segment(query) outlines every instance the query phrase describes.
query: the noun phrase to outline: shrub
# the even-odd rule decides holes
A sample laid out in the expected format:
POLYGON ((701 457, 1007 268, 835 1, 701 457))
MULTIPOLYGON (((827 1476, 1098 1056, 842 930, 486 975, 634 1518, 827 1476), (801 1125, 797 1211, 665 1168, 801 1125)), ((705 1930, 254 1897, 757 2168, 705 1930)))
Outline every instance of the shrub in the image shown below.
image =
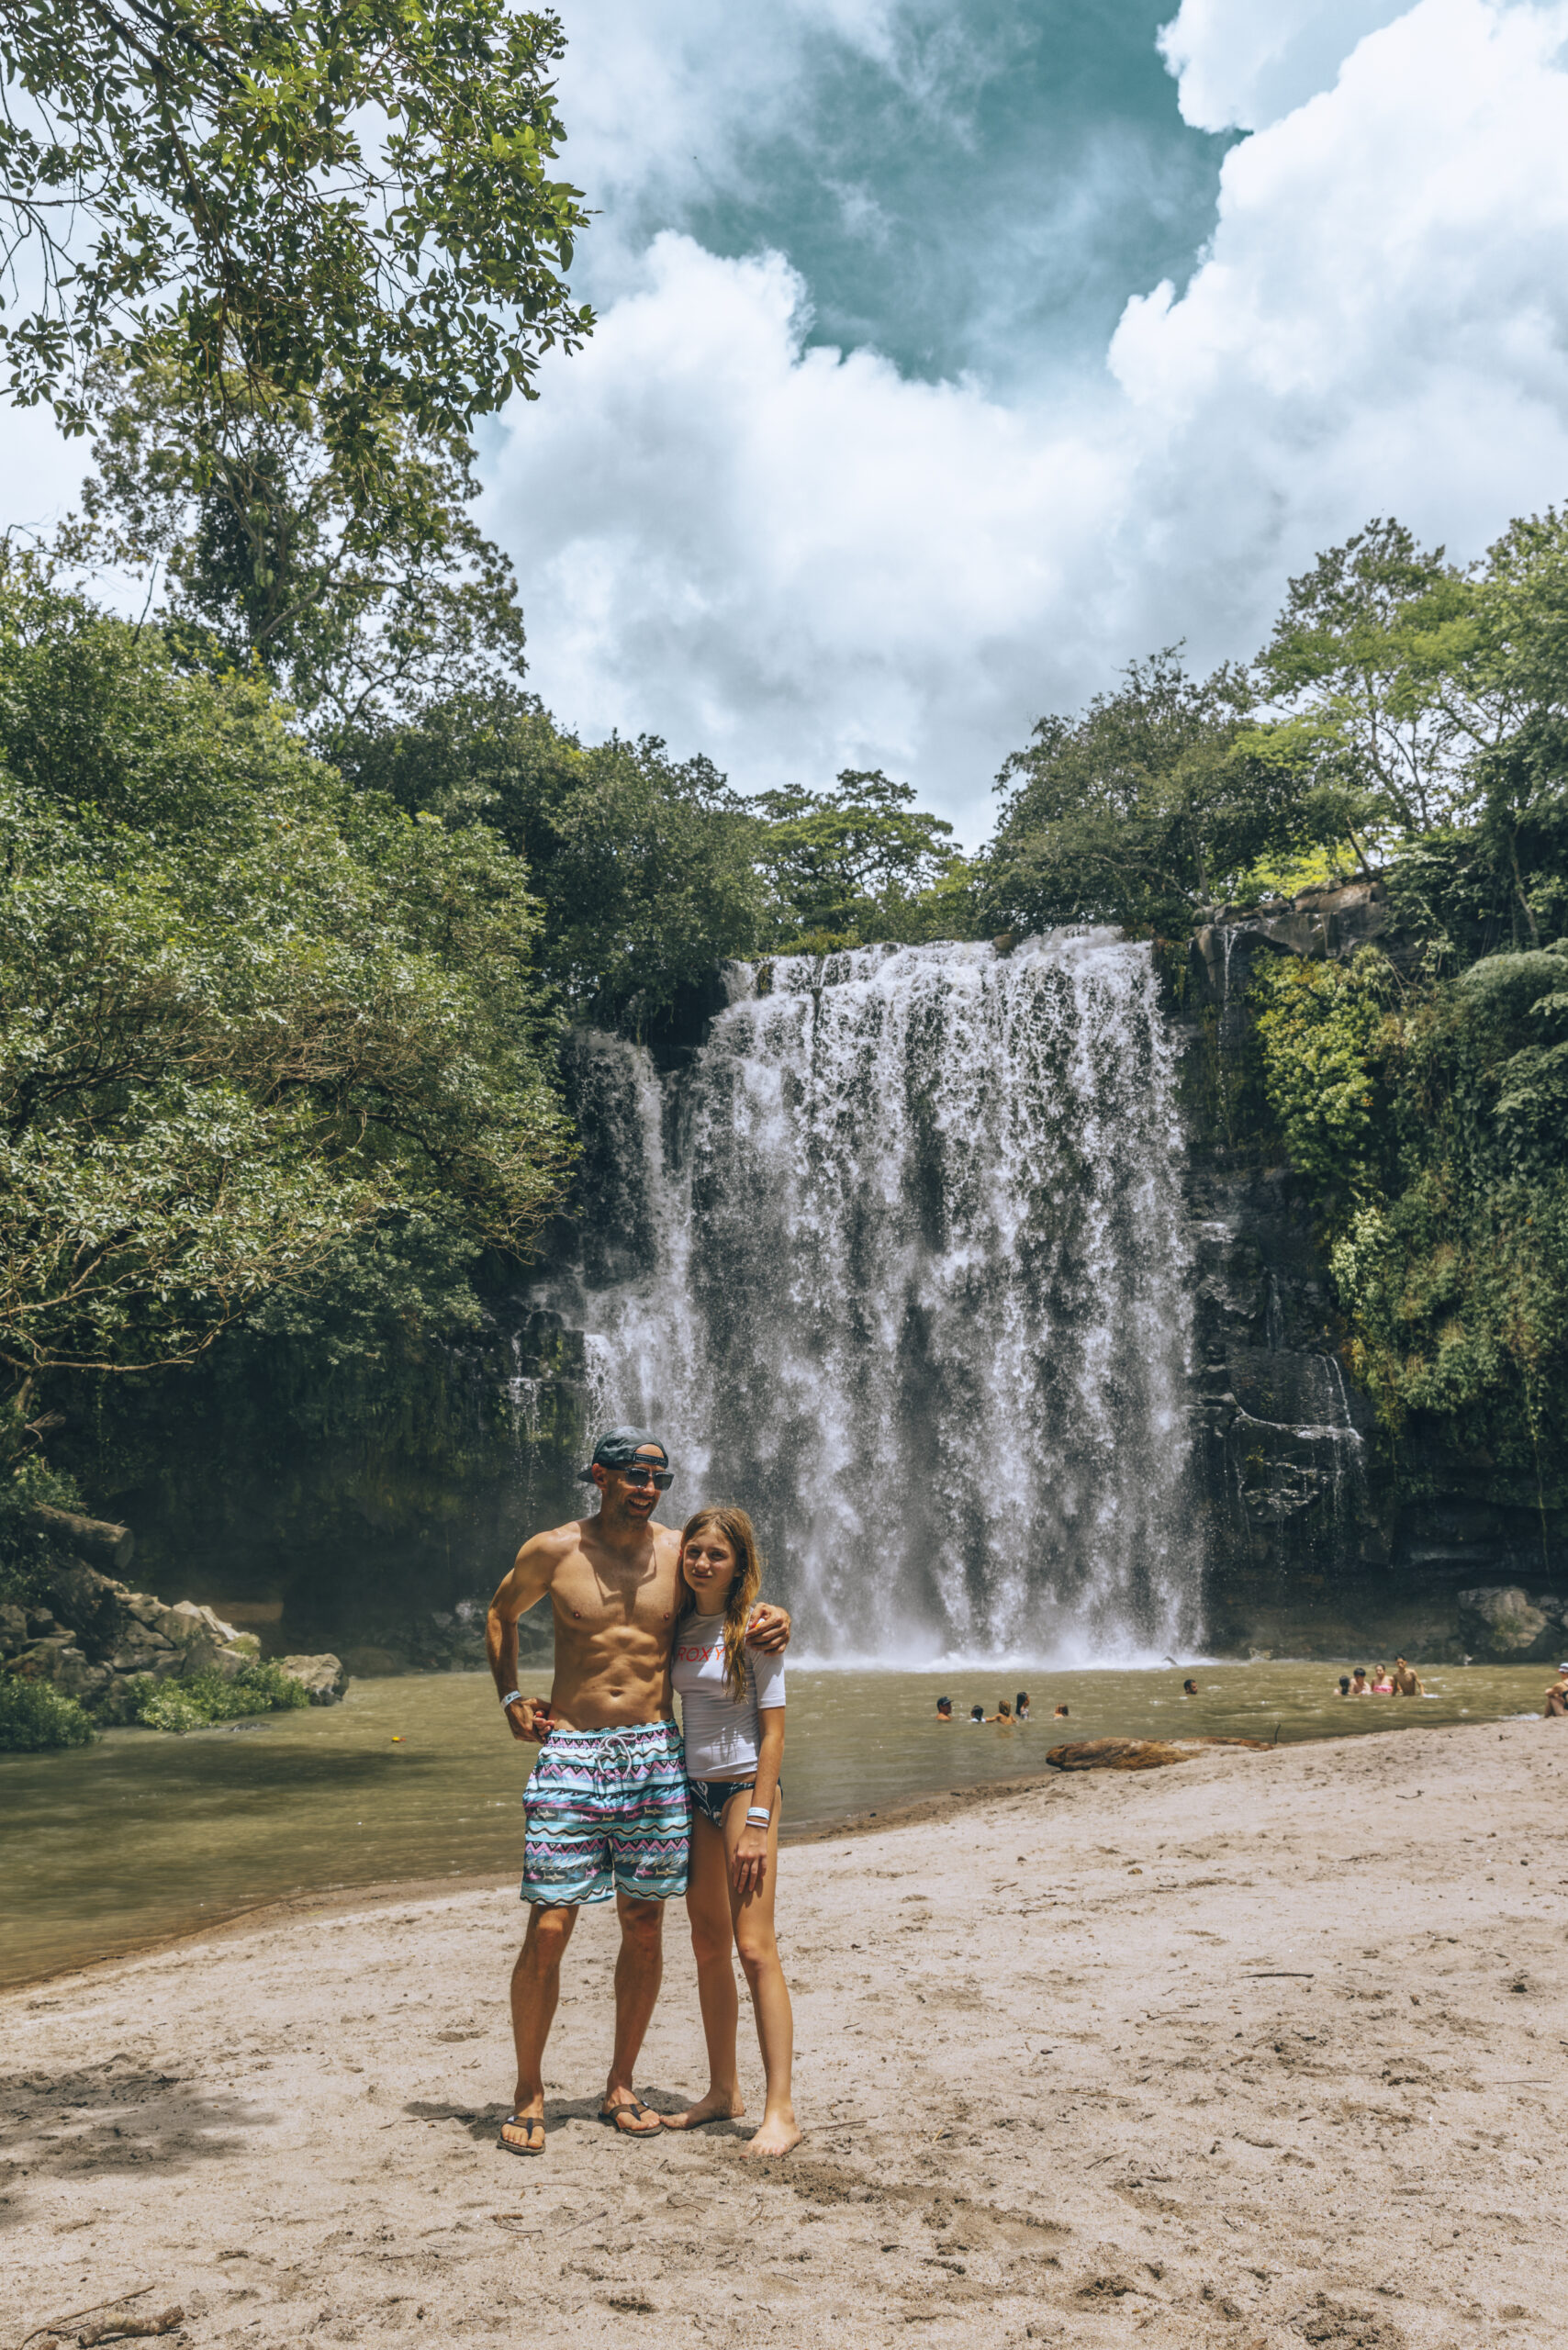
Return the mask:
POLYGON ((0 1752, 39 1752, 90 1744, 95 1734, 91 1721, 80 1704, 48 1684, 6 1674, 0 1677, 0 1752))
POLYGON ((146 1675, 136 1705, 135 1718, 144 1726, 178 1734, 220 1721, 303 1707, 309 1702, 305 1687, 273 1662, 242 1667, 230 1678, 212 1669, 180 1680, 156 1681, 146 1675))

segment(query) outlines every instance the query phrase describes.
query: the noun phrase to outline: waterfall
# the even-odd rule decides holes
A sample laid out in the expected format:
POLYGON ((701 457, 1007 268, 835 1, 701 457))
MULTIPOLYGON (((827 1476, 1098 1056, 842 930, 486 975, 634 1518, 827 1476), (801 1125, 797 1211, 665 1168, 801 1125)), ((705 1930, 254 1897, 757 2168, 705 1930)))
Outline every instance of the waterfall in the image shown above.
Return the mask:
POLYGON ((1188 1290, 1173 1063, 1148 949, 1109 931, 1060 930, 1002 954, 987 944, 880 947, 730 969, 730 1002, 687 1067, 661 1077, 644 1049, 590 1031, 574 1039, 570 1072, 584 1144, 580 1259, 541 1297, 585 1329, 599 1412, 655 1427, 678 1471, 666 1520, 706 1499, 741 1502, 756 1519, 771 1562, 767 1589, 798 1614, 798 1654, 911 1663, 950 1656, 1085 1662, 1156 1653, 1196 1634, 1193 1509, 1188 1481, 1188 1290))

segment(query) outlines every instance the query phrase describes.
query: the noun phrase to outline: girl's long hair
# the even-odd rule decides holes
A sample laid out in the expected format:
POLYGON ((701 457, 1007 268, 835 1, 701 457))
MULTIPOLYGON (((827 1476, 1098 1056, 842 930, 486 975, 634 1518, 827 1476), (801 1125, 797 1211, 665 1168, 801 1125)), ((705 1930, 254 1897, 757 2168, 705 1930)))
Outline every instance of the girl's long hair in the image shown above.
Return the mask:
MULTIPOLYGON (((732 1696, 738 1701, 745 1695, 745 1637, 751 1611, 760 1591, 764 1561, 750 1516, 743 1509, 722 1506, 700 1509, 685 1523, 680 1539, 682 1561, 687 1544, 699 1533, 711 1528, 721 1533, 735 1555, 736 1571, 729 1589, 724 1610, 725 1676, 732 1696)), ((678 1626, 696 1606, 696 1595, 681 1572, 683 1596, 677 1618, 678 1626)))

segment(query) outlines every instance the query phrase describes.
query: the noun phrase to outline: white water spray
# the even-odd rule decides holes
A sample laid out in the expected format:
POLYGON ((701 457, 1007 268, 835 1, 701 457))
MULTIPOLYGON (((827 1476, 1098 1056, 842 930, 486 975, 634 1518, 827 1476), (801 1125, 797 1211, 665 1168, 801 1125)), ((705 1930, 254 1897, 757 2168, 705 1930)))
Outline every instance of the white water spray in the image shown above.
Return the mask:
POLYGON ((661 1080, 643 1049, 592 1033, 577 1039, 573 1077, 585 1146, 582 1261, 547 1299, 587 1330, 603 1415, 656 1427, 679 1472, 667 1518, 705 1499, 742 1502, 757 1520, 772 1561, 767 1588, 797 1611, 800 1653, 906 1663, 946 1656, 1088 1663, 1159 1653, 1196 1633, 1196 1567, 1188 1470, 1188 1286, 1172 1056, 1148 950, 1108 931, 1057 931, 1002 956, 987 944, 882 948, 733 969, 730 1002, 689 1069, 661 1080))

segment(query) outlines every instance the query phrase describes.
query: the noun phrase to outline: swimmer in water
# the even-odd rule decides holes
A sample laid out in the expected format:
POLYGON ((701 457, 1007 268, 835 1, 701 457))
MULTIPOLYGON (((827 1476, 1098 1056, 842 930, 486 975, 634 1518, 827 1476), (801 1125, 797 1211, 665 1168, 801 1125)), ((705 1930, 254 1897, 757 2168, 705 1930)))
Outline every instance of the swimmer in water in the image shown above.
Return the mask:
POLYGON ((1014 1717, 1017 1722, 1024 1723, 1029 1719, 1030 1712, 1030 1702, 1027 1693, 1021 1691, 1016 1695, 1014 1709, 1014 1717))
POLYGON ((939 1696, 936 1702, 936 1716, 939 1722, 950 1724, 953 1718, 951 1699, 947 1696, 939 1696))

